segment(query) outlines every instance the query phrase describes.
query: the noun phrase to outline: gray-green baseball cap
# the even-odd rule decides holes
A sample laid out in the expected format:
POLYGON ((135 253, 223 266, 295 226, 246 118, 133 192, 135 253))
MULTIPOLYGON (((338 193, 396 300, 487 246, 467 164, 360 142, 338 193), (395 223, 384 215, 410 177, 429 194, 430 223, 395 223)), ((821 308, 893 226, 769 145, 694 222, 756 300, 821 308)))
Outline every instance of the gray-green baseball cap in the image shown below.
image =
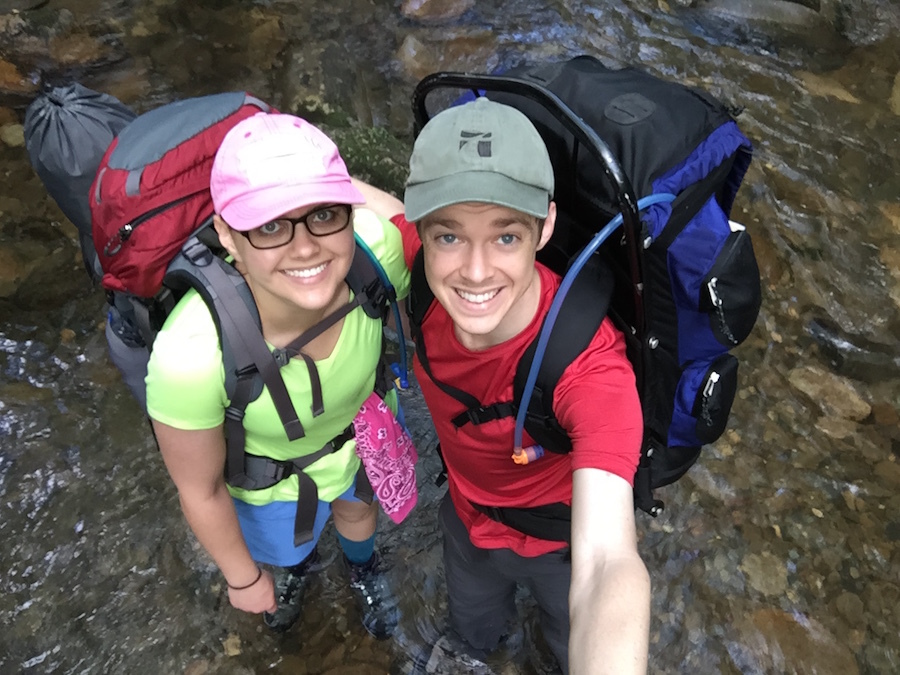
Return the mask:
POLYGON ((474 101, 444 110, 431 119, 420 132, 414 144, 404 198, 406 219, 414 223, 437 209, 463 202, 477 202, 501 205, 541 218, 546 217, 554 189, 553 170, 545 144, 534 126, 524 114, 514 108, 480 97, 474 101))

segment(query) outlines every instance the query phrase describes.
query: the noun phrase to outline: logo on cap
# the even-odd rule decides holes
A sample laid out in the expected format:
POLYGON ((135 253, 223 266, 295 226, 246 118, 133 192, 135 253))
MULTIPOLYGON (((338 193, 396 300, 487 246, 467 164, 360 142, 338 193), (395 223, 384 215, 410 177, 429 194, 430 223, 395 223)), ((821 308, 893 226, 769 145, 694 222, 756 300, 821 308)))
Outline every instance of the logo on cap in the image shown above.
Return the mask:
POLYGON ((479 157, 486 158, 492 156, 491 140, 492 132, 480 132, 460 131, 459 151, 466 147, 470 152, 474 147, 479 157), (478 140, 474 144, 469 142, 478 140))

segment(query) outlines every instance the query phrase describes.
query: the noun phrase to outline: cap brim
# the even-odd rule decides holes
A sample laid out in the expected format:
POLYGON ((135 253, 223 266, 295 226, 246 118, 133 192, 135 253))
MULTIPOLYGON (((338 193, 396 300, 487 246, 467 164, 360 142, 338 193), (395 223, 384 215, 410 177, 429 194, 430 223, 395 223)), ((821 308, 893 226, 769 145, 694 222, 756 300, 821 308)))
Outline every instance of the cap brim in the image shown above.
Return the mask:
POLYGON ((536 217, 543 218, 547 217, 550 195, 545 189, 515 181, 504 175, 492 172, 466 172, 446 176, 430 181, 413 185, 407 185, 404 197, 405 217, 408 222, 417 222, 434 211, 457 203, 474 202, 493 204, 510 208, 536 217))
POLYGON ((252 230, 291 211, 315 204, 341 204, 360 205, 367 202, 361 192, 348 181, 326 183, 295 185, 282 184, 263 188, 256 188, 253 192, 232 201, 221 210, 219 215, 232 229, 240 231, 252 230))

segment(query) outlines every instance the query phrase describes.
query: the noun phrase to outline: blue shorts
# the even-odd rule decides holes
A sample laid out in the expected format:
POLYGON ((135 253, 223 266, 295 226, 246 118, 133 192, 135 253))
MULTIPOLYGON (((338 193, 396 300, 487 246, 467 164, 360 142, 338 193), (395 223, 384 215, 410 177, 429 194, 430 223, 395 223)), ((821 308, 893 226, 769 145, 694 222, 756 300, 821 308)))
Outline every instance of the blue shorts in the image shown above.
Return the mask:
MULTIPOLYGON (((319 499, 313 530, 313 539, 298 547, 293 546, 294 534, 294 525, 297 506, 296 501, 286 502, 280 501, 261 506, 251 505, 237 499, 233 498, 243 536, 251 555, 256 562, 285 567, 296 565, 305 559, 316 545, 331 513, 331 504, 319 499)), ((355 482, 338 499, 349 501, 361 501, 354 495, 355 482)))

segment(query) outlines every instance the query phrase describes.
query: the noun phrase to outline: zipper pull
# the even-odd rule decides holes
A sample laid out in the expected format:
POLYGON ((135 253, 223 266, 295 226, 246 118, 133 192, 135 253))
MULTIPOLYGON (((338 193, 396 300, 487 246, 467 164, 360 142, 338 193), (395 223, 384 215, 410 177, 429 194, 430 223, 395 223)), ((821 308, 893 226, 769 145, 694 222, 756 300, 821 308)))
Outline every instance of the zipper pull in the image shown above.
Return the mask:
POLYGON ((703 392, 703 397, 706 399, 710 398, 714 392, 715 386, 718 382, 720 378, 720 374, 714 371, 710 373, 709 379, 704 387, 703 392))
POLYGON ((708 294, 709 292, 710 299, 714 307, 721 307, 722 303, 722 299, 718 295, 716 291, 717 278, 713 276, 707 284, 708 294))
POLYGON ((116 235, 108 241, 104 248, 104 254, 107 256, 112 256, 118 253, 133 233, 134 228, 130 222, 119 229, 116 235))

